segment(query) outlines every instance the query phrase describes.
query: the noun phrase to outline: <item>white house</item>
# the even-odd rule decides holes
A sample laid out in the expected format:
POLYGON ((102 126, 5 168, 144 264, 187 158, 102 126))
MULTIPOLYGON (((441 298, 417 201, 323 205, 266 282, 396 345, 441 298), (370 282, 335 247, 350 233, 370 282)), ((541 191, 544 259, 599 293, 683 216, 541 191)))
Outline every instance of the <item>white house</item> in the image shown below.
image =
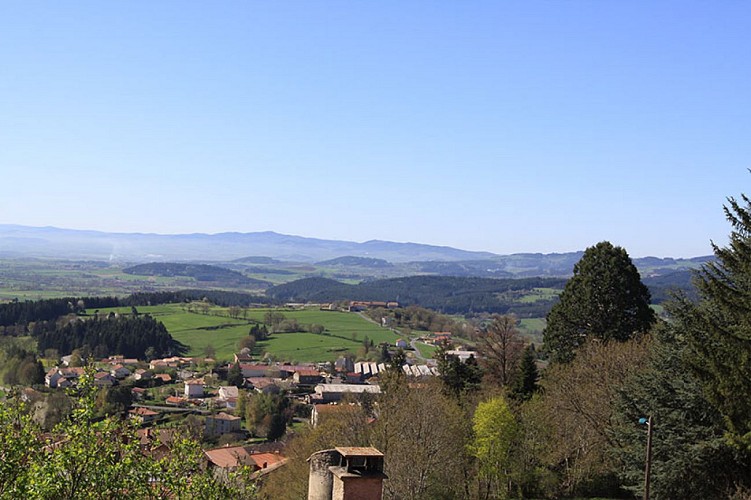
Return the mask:
POLYGON ((185 397, 189 399, 194 398, 199 398, 204 396, 204 384, 203 380, 199 379, 194 379, 185 381, 185 385, 184 392, 185 397))

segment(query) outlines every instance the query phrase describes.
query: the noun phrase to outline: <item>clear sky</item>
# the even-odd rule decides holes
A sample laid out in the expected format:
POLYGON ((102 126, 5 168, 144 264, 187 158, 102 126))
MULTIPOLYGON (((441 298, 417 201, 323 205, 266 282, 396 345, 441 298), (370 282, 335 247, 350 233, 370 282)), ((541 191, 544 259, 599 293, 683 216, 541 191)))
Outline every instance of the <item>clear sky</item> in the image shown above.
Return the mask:
POLYGON ((17 1, 0 2, 0 223, 126 232, 182 233, 267 230, 327 239, 409 241, 502 253, 575 251, 607 239, 626 248, 632 256, 697 256, 711 253, 710 239, 725 245, 729 228, 721 210, 726 198, 751 190, 751 3, 740 1, 352 1, 17 1))

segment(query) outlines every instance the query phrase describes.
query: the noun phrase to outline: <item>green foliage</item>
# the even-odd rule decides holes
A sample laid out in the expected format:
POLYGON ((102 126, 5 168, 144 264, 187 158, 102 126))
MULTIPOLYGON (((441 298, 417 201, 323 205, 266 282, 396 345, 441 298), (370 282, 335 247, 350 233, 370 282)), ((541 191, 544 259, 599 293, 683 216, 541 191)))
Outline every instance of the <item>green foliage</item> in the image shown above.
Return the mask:
POLYGON ((33 455, 40 445, 38 428, 34 425, 29 415, 25 414, 23 403, 11 404, 6 402, 0 405, 0 498, 6 499, 17 498, 27 498, 29 494, 29 486, 26 472, 33 455))
POLYGON ((228 371, 227 379, 228 384, 240 388, 243 384, 244 380, 242 374, 239 362, 237 362, 232 365, 228 371))
POLYGON ((85 320, 73 320, 52 331, 45 332, 38 336, 38 350, 43 351, 49 349, 56 349, 61 353, 70 353, 75 349, 88 346, 100 355, 119 354, 129 357, 143 358, 147 349, 153 347, 157 356, 179 354, 185 351, 185 346, 174 340, 162 323, 148 315, 135 317, 121 316, 117 318, 93 318, 85 320))
POLYGON ((496 498, 505 498, 509 492, 507 488, 507 478, 510 473, 510 454, 512 445, 517 436, 518 426, 515 418, 505 399, 501 395, 479 403, 475 411, 473 422, 474 439, 470 447, 472 455, 478 460, 480 477, 487 481, 486 491, 494 491, 496 498))
POLYGON ((410 306, 402 308, 388 309, 382 307, 369 309, 365 313, 377 323, 381 323, 385 317, 389 326, 401 329, 408 328, 412 330, 436 332, 451 332, 458 335, 467 334, 462 328, 462 324, 452 317, 422 307, 414 306, 410 306))
POLYGON ((246 405, 246 423, 250 432, 257 436, 262 436, 271 441, 278 439, 285 434, 287 425, 292 419, 294 411, 291 407, 289 399, 280 394, 271 394, 262 393, 251 395, 246 405))
POLYGON ((132 403, 132 394, 131 387, 126 385, 119 385, 117 386, 101 388, 98 392, 96 398, 96 404, 97 414, 103 416, 109 415, 116 416, 123 416, 132 403))
POLYGON ((653 416, 652 478, 651 489, 655 497, 664 498, 699 499, 728 497, 737 486, 751 486, 751 477, 748 473, 751 462, 751 455, 733 449, 723 437, 723 423, 721 414, 703 397, 699 381, 690 371, 685 359, 687 348, 686 340, 676 327, 657 328, 647 367, 634 375, 620 392, 615 408, 615 423, 613 433, 616 443, 613 450, 622 463, 621 474, 624 484, 638 494, 642 494, 646 440, 646 427, 637 423, 639 418, 653 416))
POLYGON ((551 471, 555 472, 558 479, 558 496, 581 495, 615 496, 621 493, 615 475, 618 465, 610 452, 614 445, 612 434, 614 403, 619 392, 630 375, 639 371, 646 365, 648 337, 622 342, 589 342, 582 346, 572 362, 553 364, 547 368, 541 381, 541 397, 530 400, 535 411, 527 411, 528 432, 543 436, 544 445, 538 448, 538 459, 551 471))
POLYGON ((462 362, 457 355, 448 354, 449 347, 447 343, 440 345, 435 355, 443 389, 445 393, 457 399, 466 393, 476 391, 479 387, 482 377, 482 372, 474 356, 470 356, 466 362, 462 362))
POLYGON ((266 325, 254 324, 249 331, 249 336, 252 336, 256 341, 256 342, 264 340, 268 338, 269 333, 266 325))
POLYGON ((44 383, 45 372, 42 364, 33 353, 29 353, 23 350, 12 350, 5 355, 3 382, 9 385, 17 385, 28 386, 44 383))
POLYGON ((724 211, 732 227, 728 247, 713 246, 717 261, 706 264, 696 279, 700 300, 695 304, 683 299, 673 309, 677 329, 687 336, 691 366, 698 377, 708 399, 722 415, 729 437, 739 446, 751 452, 751 400, 747 395, 751 394, 751 300, 751 201, 743 194, 741 203, 731 197, 724 211))
POLYGON ((528 345, 525 349, 522 355, 518 371, 517 371, 512 385, 512 389, 511 393, 514 398, 520 400, 529 400, 537 389, 537 382, 539 378, 539 374, 536 363, 537 356, 534 345, 528 345))
POLYGON ((233 475, 227 483, 221 481, 203 467, 203 454, 197 443, 187 438, 177 438, 171 443, 169 455, 161 459, 152 459, 142 452, 134 427, 113 418, 95 419, 95 404, 96 392, 91 371, 79 381, 78 396, 71 418, 56 427, 48 440, 43 441, 38 428, 13 404, 2 404, 0 410, 0 498, 79 499, 101 499, 114 498, 137 499, 160 498, 252 498, 254 494, 252 486, 233 475))
POLYGON ((213 282, 218 285, 226 287, 250 286, 263 287, 268 286, 268 282, 247 277, 239 272, 221 267, 203 264, 165 263, 149 263, 147 264, 141 264, 123 269, 123 273, 134 275, 172 277, 179 276, 192 278, 200 282, 213 282))
POLYGON ((397 296, 403 305, 417 305, 447 314, 455 314, 481 311, 502 314, 512 312, 525 317, 543 316, 553 302, 546 300, 530 303, 522 303, 517 300, 517 296, 537 288, 561 288, 566 281, 562 278, 497 279, 448 276, 427 276, 423 275, 363 282, 357 285, 350 285, 332 280, 320 278, 306 278, 267 289, 267 296, 277 300, 292 301, 331 302, 343 300, 384 301, 395 300, 397 296))
POLYGON ((642 284, 639 273, 625 250, 608 242, 601 242, 586 250, 582 258, 574 268, 574 276, 569 280, 560 296, 560 300, 551 310, 547 317, 547 325, 544 331, 545 346, 556 362, 571 362, 577 349, 588 339, 625 341, 637 335, 647 332, 657 320, 650 306, 650 291, 642 284))

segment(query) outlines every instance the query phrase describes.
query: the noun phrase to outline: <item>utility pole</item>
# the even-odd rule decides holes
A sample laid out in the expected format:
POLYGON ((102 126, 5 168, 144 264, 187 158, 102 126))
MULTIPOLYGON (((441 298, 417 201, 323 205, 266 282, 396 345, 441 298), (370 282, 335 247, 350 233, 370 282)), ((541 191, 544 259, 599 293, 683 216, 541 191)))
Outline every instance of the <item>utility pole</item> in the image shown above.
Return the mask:
POLYGON ((647 438, 645 472, 644 493, 643 500, 650 500, 650 474, 651 470, 652 448, 653 420, 651 415, 647 418, 649 419, 641 418, 639 422, 648 426, 647 438))

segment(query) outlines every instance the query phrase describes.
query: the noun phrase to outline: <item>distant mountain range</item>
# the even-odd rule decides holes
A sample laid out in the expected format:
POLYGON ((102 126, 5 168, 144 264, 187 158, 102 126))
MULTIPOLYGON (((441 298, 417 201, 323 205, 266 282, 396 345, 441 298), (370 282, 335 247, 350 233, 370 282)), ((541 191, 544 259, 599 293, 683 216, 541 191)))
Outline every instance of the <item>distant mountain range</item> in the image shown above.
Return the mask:
MULTIPOLYGON (((568 277, 584 252, 552 254, 530 253, 507 255, 462 250, 450 247, 374 240, 362 243, 301 237, 270 232, 168 235, 133 233, 116 233, 0 224, 0 258, 34 258, 105 261, 136 264, 156 262, 215 264, 251 275, 267 273, 281 275, 300 272, 356 280, 423 274, 453 276, 508 278, 545 276, 550 277, 568 277)), ((686 259, 646 257, 633 260, 643 276, 657 276, 695 268, 714 257, 709 256, 686 259)))
POLYGON ((111 233, 95 231, 62 229, 50 227, 33 227, 13 225, 0 225, 0 257, 44 257, 77 259, 114 260, 132 262, 208 260, 227 261, 252 256, 264 256, 286 261, 313 262, 347 256, 368 257, 381 259, 396 263, 401 262, 430 260, 449 261, 495 257, 491 252, 474 252, 439 246, 373 240, 362 243, 301 237, 270 232, 168 235, 133 233, 111 233))

